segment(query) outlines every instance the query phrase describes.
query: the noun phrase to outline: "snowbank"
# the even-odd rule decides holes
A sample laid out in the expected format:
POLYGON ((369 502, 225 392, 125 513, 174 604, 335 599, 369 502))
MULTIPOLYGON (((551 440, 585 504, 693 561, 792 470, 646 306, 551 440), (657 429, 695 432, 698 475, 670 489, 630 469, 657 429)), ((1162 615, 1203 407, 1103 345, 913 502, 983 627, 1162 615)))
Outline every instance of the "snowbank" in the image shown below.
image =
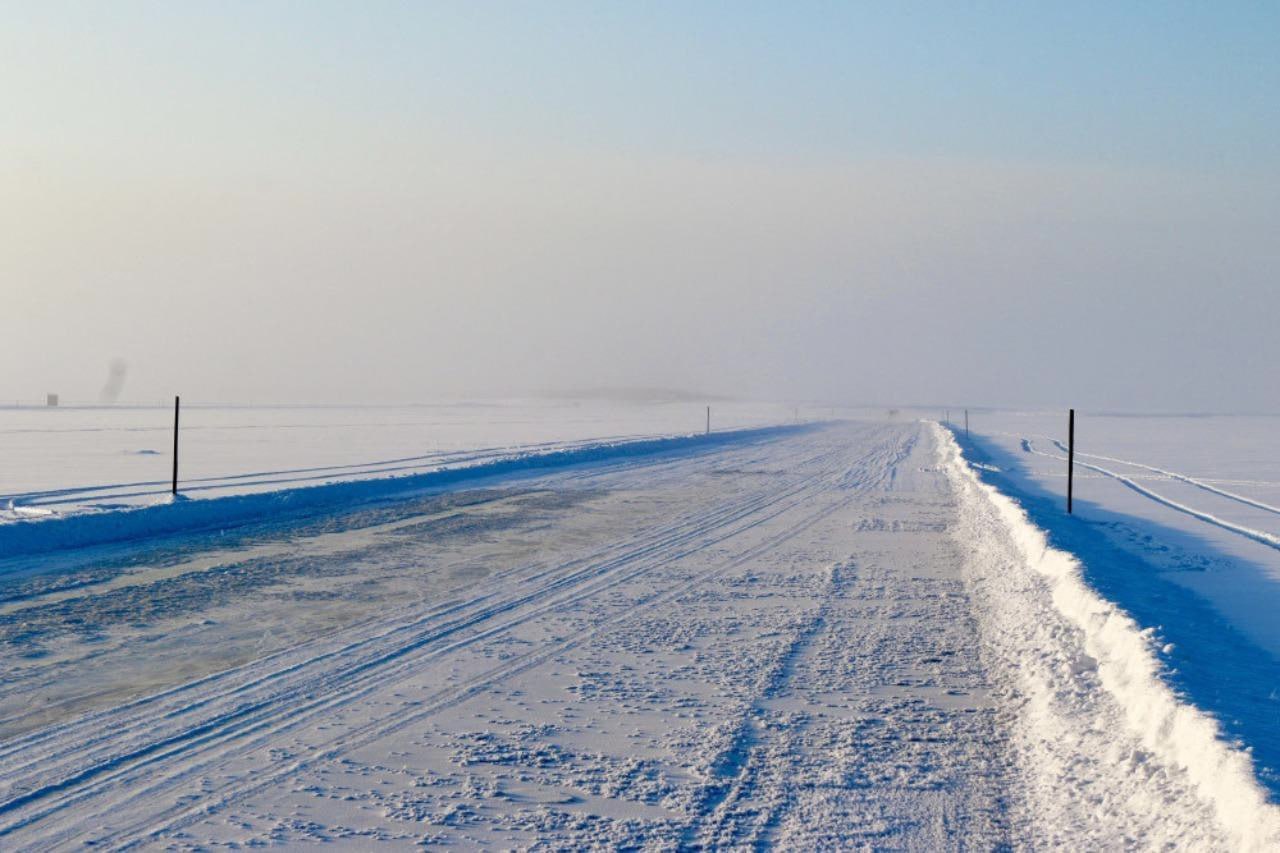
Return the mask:
POLYGON ((1218 847, 1223 834, 1236 850, 1280 849, 1280 809, 1271 804, 1256 777, 1249 753, 1224 743, 1217 721, 1200 709, 1181 700, 1165 681, 1151 630, 1143 630, 1128 614, 1096 593, 1085 580, 1077 557, 1053 547, 1018 504, 981 480, 966 463, 952 434, 937 426, 941 461, 962 499, 961 539, 968 553, 973 580, 987 603, 983 631, 992 650, 1027 701, 1019 712, 1018 745, 1031 793, 1026 808, 1047 827, 1097 824, 1102 837, 1118 828, 1138 846, 1218 847), (1212 818, 1217 830, 1203 826, 1205 816, 1212 818), (1144 827, 1146 814, 1160 818, 1144 827))
POLYGON ((444 487, 468 480, 585 463, 668 452, 693 451, 739 442, 768 439, 810 427, 790 425, 661 438, 602 442, 546 452, 520 453, 472 464, 409 475, 282 489, 277 491, 204 499, 181 499, 145 507, 49 518, 24 519, 0 526, 0 558, 31 555, 65 549, 132 540, 155 535, 229 527, 274 516, 327 509, 374 500, 412 491, 444 487))

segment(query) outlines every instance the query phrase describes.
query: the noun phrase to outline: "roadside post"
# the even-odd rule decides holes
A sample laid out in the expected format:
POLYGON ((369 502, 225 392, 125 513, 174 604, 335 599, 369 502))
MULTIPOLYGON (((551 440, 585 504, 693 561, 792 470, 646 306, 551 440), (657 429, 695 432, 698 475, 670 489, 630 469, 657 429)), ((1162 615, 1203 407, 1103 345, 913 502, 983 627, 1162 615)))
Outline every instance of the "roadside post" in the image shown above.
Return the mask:
POLYGON ((179 429, 180 397, 175 395, 174 402, 173 456, 172 469, 172 494, 176 496, 178 489, 178 462, 179 440, 179 429))
POLYGON ((1068 464, 1067 487, 1067 510, 1068 514, 1072 514, 1073 510, 1073 483, 1074 461, 1074 429, 1075 415, 1073 407, 1069 412, 1068 435, 1068 464))

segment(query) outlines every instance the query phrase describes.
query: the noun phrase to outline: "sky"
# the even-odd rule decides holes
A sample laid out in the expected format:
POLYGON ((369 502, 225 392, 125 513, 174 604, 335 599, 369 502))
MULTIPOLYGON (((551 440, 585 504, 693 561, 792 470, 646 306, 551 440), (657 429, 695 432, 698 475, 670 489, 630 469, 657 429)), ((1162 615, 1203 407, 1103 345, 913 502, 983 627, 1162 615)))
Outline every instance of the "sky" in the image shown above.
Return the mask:
POLYGON ((74 401, 152 402, 176 394, 204 403, 405 402, 579 388, 666 387, 771 400, 882 404, 1060 406, 1128 411, 1280 411, 1280 4, 1268 3, 234 2, 0 2, 0 402, 41 400, 47 391, 74 401))

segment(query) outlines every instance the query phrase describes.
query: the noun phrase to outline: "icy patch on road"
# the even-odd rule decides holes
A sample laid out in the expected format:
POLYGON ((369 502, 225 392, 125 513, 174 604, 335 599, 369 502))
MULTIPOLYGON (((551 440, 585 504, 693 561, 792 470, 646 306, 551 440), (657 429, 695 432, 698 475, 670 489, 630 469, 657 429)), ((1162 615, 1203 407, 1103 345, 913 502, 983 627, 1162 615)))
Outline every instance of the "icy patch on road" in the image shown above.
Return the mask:
POLYGON ((1259 850, 1280 848, 1280 810, 1269 802, 1255 775, 1251 755, 1222 741, 1218 723, 1201 709, 1180 700, 1163 679, 1153 637, 1120 608, 1098 595, 1085 581, 1076 557, 1053 547, 1015 502, 978 479, 950 434, 937 427, 940 460, 962 499, 959 535, 970 554, 969 571, 985 607, 983 629, 997 666, 1003 668, 1024 698, 1015 727, 1029 794, 1024 804, 1035 840, 1053 846, 1124 846, 1259 850))

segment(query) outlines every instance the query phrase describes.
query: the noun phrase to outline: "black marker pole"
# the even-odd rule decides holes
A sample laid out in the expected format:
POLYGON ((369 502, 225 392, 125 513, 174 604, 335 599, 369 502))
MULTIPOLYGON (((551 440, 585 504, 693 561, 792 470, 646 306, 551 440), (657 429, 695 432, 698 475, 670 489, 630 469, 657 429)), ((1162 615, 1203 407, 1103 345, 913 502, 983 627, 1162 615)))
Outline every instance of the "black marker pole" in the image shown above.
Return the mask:
POLYGON ((179 429, 180 400, 179 396, 175 396, 174 401, 174 421, 173 444, 172 483, 172 495, 177 496, 178 472, 179 429))
POLYGON ((1068 514, 1072 514, 1073 508, 1073 481, 1074 459, 1074 409, 1069 409, 1068 461, 1067 507, 1068 514))

